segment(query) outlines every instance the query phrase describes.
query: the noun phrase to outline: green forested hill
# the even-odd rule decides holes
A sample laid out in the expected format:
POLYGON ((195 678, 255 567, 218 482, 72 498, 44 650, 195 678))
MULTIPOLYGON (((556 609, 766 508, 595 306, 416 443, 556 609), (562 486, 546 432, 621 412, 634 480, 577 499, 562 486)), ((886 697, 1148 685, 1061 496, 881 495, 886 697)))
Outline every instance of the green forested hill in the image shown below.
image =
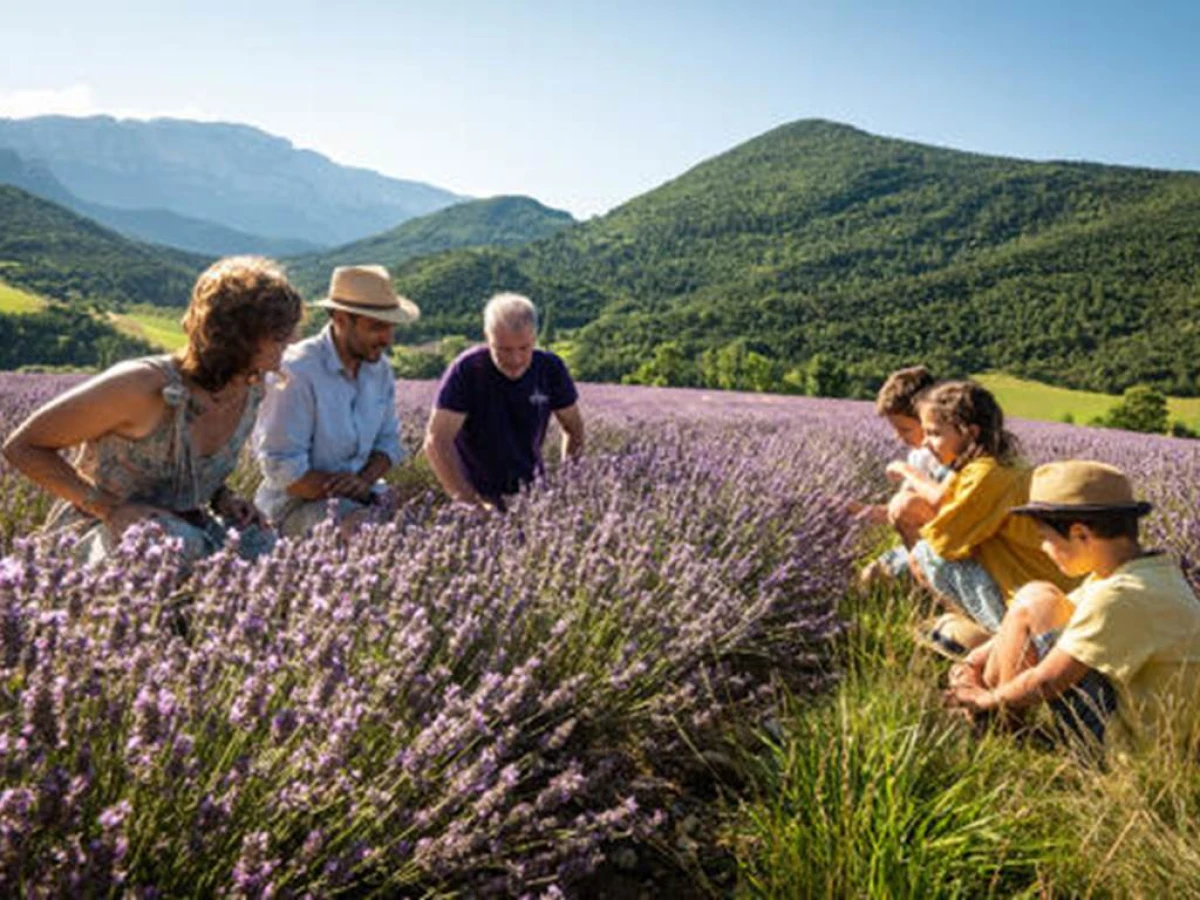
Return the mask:
POLYGON ((57 301, 99 304, 147 303, 157 305, 186 305, 194 279, 208 261, 204 258, 180 251, 133 242, 65 209, 13 187, 0 185, 0 279, 57 301))
POLYGON ((923 358, 945 373, 1000 369, 1073 386, 1112 391, 1143 380, 1179 395, 1199 392, 1195 361, 1200 354, 1200 175, 1077 163, 1038 163, 984 156, 878 137, 825 121, 800 121, 754 139, 601 217, 521 248, 460 251, 412 261, 398 271, 397 283, 428 313, 420 329, 476 332, 480 302, 497 289, 527 290, 550 311, 555 326, 583 326, 574 335, 575 364, 581 376, 756 387, 797 385, 806 377, 830 377, 833 385, 865 393, 891 368, 923 358))
POLYGON ((289 274, 307 295, 312 296, 324 290, 328 283, 331 270, 338 265, 381 264, 393 270, 411 259, 457 248, 480 246, 516 246, 547 236, 575 222, 569 213, 548 208, 531 198, 519 196, 502 196, 483 200, 460 203, 440 211, 405 222, 391 230, 329 251, 298 256, 288 261, 289 274))

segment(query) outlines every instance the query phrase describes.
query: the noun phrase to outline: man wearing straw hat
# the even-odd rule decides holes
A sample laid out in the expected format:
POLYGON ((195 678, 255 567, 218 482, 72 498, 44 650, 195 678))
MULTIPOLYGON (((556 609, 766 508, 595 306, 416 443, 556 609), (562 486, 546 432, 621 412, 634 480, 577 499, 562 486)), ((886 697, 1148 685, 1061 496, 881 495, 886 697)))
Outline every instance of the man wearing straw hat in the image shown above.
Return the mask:
POLYGON ((344 535, 359 525, 387 492, 381 477, 402 458, 393 373, 387 356, 396 325, 414 321, 420 314, 415 304, 396 294, 387 270, 380 266, 344 266, 333 270, 328 296, 314 305, 330 310, 330 320, 320 334, 293 345, 284 356, 281 378, 269 387, 260 414, 255 446, 264 477, 255 500, 284 537, 304 535, 332 510, 344 535))

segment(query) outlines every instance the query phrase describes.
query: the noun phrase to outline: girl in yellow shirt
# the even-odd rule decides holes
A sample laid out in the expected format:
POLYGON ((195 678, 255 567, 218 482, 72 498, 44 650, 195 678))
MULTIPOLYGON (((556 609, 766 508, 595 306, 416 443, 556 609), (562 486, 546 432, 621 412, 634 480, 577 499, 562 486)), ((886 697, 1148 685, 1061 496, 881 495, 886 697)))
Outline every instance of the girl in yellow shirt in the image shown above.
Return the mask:
MULTIPOLYGON (((917 408, 927 447, 951 472, 936 517, 922 528, 911 552, 911 570, 950 610, 967 616, 988 633, 996 633, 1013 593, 1025 583, 1034 580, 1049 581, 1067 590, 1075 585, 1041 552, 1039 531, 1029 518, 1010 516, 1010 510, 1028 501, 1030 469, 1019 461, 1019 446, 1015 436, 1005 429, 1003 412, 990 392, 972 381, 938 384, 918 398, 917 408)), ((970 648, 946 648, 960 652, 970 648)))

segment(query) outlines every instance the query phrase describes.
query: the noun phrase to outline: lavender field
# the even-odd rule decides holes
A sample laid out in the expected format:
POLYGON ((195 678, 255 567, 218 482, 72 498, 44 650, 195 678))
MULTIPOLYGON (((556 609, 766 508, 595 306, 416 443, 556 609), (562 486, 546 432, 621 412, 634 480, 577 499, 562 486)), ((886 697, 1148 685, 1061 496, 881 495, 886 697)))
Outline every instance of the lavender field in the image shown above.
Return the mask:
MULTIPOLYGON (((856 563, 876 540, 840 513, 848 499, 883 495, 882 466, 901 450, 867 404, 667 389, 584 386, 581 401, 590 430, 587 459, 556 471, 501 517, 444 505, 421 459, 410 460, 394 476, 404 501, 394 518, 345 548, 329 530, 281 547, 252 566, 226 551, 183 578, 151 532, 131 533, 119 558, 87 571, 71 563, 69 543, 26 540, 47 513, 47 499, 0 463, 0 833, 0 891, 6 896, 479 896, 835 895, 858 892, 844 860, 798 878, 769 847, 783 832, 755 833, 783 775, 755 775, 772 754, 811 739, 804 710, 836 708, 852 696, 846 650, 882 613, 851 590, 856 563)), ((1031 461, 1086 455, 1124 466, 1157 509, 1149 522, 1150 542, 1183 556, 1194 583, 1200 558, 1200 443, 1054 425, 1017 423, 1031 461)), ((51 376, 0 375, 0 435, 70 380, 51 376)), ((398 389, 406 442, 415 453, 434 386, 403 382, 398 389)), ((1048 875, 1024 857, 1015 877, 1030 890, 1048 875)), ((1008 887, 983 861, 977 867, 994 891, 1008 887)), ((875 600, 891 609, 912 600, 898 595, 875 600)), ((253 467, 244 464, 237 483, 253 487, 253 467)))

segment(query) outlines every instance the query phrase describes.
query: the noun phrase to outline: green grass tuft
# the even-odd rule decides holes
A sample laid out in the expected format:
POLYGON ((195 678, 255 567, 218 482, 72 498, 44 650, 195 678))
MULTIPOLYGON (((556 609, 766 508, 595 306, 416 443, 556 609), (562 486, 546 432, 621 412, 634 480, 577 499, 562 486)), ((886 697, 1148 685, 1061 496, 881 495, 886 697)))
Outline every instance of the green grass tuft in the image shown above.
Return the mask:
POLYGON ((794 705, 781 718, 778 740, 763 739, 769 752, 748 762, 755 790, 731 807, 728 838, 738 859, 740 895, 757 897, 1198 896, 1200 892, 1200 774, 1195 762, 1162 755, 1102 772, 1083 765, 1064 750, 1001 733, 976 736, 966 723, 942 707, 940 691, 948 664, 913 645, 910 627, 924 614, 905 591, 895 590, 848 598, 846 612, 854 626, 844 641, 845 680, 834 697, 810 706, 794 705))

